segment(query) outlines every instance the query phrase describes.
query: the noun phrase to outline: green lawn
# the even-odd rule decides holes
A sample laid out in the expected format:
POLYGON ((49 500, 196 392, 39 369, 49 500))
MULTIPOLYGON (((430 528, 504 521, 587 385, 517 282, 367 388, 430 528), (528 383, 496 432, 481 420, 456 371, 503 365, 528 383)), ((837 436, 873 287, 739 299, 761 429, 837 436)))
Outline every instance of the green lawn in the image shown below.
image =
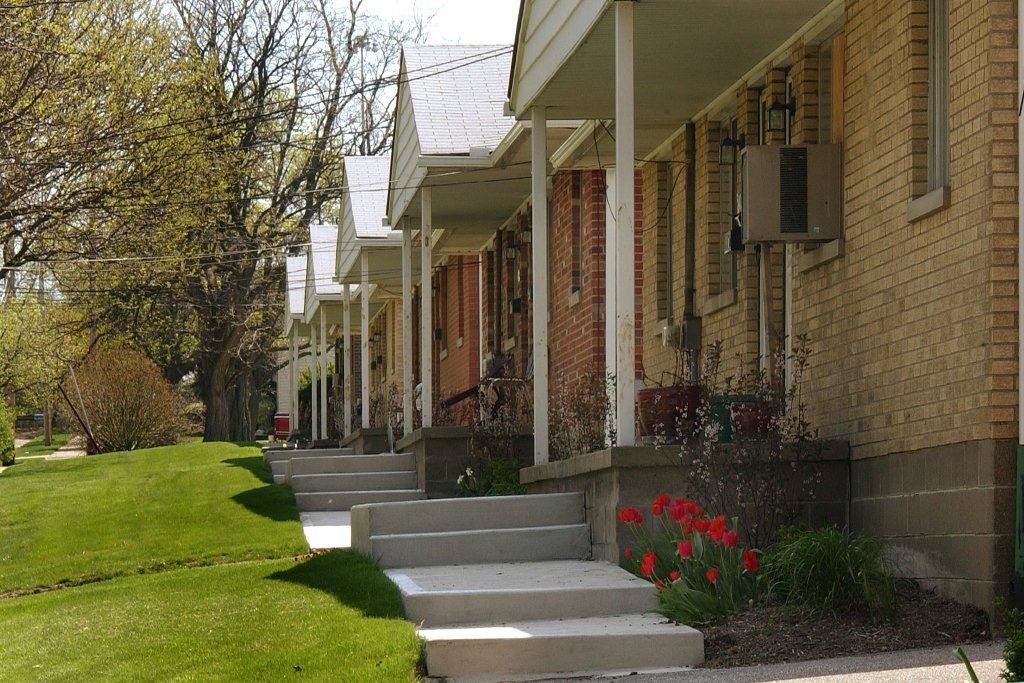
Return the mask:
POLYGON ((16 458, 30 456, 49 455, 67 443, 71 438, 71 434, 60 432, 53 432, 51 440, 51 446, 44 445, 44 436, 39 436, 34 438, 19 448, 15 450, 16 458))
POLYGON ((305 547, 290 490, 268 483, 269 473, 255 449, 226 444, 190 444, 175 447, 55 462, 28 461, 0 474, 0 593, 19 593, 36 586, 88 583, 34 594, 0 598, 0 629, 4 642, 0 680, 158 679, 199 680, 277 679, 292 675, 322 680, 413 680, 419 649, 413 625, 403 619, 398 592, 372 563, 348 551, 295 558, 305 547))

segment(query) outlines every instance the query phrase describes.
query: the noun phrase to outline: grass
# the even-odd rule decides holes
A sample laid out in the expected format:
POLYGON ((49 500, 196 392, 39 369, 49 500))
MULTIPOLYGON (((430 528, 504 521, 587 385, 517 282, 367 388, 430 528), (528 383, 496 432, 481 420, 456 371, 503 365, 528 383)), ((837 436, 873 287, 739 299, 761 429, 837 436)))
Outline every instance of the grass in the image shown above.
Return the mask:
POLYGON ((226 444, 188 444, 167 448, 55 462, 28 461, 0 474, 0 595, 0 633, 4 633, 4 655, 0 660, 0 680, 61 680, 91 678, 122 680, 274 680, 295 674, 318 680, 412 680, 420 652, 413 625, 403 619, 398 592, 371 562, 349 551, 294 557, 306 549, 290 490, 268 483, 269 473, 256 449, 226 444), (27 589, 56 584, 72 585, 25 595, 27 589))
POLYGON ((15 457, 20 457, 49 455, 68 443, 72 435, 68 433, 58 432, 53 432, 51 440, 51 446, 44 445, 44 437, 41 435, 32 439, 27 443, 15 450, 15 457))
POLYGON ((288 488, 274 485, 257 449, 228 444, 199 443, 61 461, 25 461, 0 476, 0 593, 59 583, 77 583, 175 566, 291 556, 306 550, 292 494, 288 488))

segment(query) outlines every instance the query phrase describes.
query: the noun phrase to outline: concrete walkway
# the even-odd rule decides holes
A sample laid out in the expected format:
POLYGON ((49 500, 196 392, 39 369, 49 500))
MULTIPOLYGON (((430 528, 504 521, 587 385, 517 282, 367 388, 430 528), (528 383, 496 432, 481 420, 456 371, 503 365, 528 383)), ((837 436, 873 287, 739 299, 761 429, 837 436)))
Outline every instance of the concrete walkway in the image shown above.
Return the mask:
POLYGON ((351 528, 349 511, 304 511, 299 513, 305 536, 311 550, 315 550, 351 547, 351 528))
MULTIPOLYGON (((596 677, 581 675, 546 680, 570 681, 593 680, 635 683, 718 683, 727 681, 731 683, 766 683, 772 681, 786 681, 790 683, 903 683, 907 682, 958 683, 968 680, 966 669, 956 656, 955 647, 948 646, 938 648, 913 650, 775 665, 743 667, 723 669, 696 669, 596 677)), ((993 683, 1000 680, 999 674, 1003 669, 1002 642, 996 642, 964 646, 965 650, 980 680, 993 683)))

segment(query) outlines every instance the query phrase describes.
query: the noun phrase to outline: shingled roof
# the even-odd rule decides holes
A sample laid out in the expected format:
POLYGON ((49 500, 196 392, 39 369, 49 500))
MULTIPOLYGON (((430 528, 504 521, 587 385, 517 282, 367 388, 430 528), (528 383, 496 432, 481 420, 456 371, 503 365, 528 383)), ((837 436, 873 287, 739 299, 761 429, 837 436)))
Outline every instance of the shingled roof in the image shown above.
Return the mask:
POLYGON ((390 166, 390 154, 380 156, 348 156, 344 159, 347 194, 347 200, 350 206, 356 237, 361 238, 383 238, 388 236, 390 228, 382 225, 382 220, 387 214, 387 201, 390 166))
POLYGON ((333 295, 342 293, 341 285, 335 281, 334 276, 338 230, 336 225, 321 225, 310 225, 310 252, 312 256, 313 291, 317 295, 333 295))
POLYGON ((511 46, 501 45, 463 46, 459 45, 408 45, 404 47, 405 75, 412 102, 421 153, 425 155, 447 155, 468 154, 473 147, 495 148, 513 126, 515 119, 504 115, 505 93, 511 67, 511 46))
POLYGON ((287 312, 289 316, 301 316, 304 312, 304 299, 307 258, 306 254, 288 256, 286 260, 286 292, 287 312))

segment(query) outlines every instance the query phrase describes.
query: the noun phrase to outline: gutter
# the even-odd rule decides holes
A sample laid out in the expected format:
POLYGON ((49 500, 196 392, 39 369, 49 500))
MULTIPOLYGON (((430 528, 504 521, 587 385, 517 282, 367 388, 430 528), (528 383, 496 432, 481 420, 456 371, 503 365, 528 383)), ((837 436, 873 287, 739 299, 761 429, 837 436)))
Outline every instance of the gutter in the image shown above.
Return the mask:
MULTIPOLYGON (((1024 221, 1024 139, 1020 105, 1018 105, 1018 161, 1017 165, 1018 183, 1017 201, 1018 205, 1018 252, 1017 256, 1018 272, 1017 292, 1018 296, 1018 402, 1017 408, 1018 428, 1018 443, 1016 463, 1016 507, 1013 586, 1013 600, 1019 606, 1024 605, 1024 499, 1024 421, 1021 410, 1024 406, 1024 297, 1021 289, 1024 284, 1024 239, 1022 239, 1022 228, 1024 221)), ((1017 97, 1019 103, 1024 103, 1024 20, 1024 0, 1018 0, 1017 14, 1018 32, 1018 86, 1017 97)))

